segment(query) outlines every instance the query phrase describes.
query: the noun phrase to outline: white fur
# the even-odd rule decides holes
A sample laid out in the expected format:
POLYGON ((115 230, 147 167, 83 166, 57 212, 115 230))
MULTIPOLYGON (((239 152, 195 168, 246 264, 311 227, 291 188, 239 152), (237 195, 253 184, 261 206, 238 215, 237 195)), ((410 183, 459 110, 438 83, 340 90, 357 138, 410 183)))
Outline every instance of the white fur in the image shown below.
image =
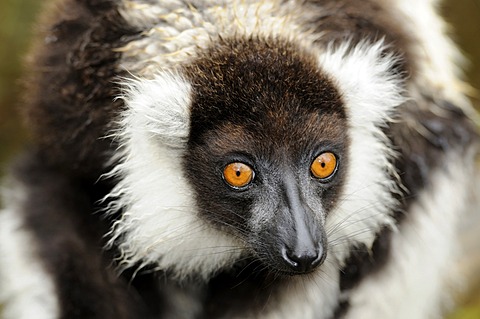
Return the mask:
POLYGON ((0 304, 4 304, 0 308, 3 312, 2 319, 53 319, 59 317, 59 307, 55 289, 52 279, 45 269, 41 261, 36 258, 36 244, 30 233, 23 229, 22 212, 21 204, 24 200, 25 195, 22 189, 16 187, 9 191, 3 190, 6 208, 0 211, 0 304))
POLYGON ((468 185, 472 175, 458 159, 455 154, 451 154, 451 161, 450 170, 446 167, 441 167, 432 175, 431 186, 421 193, 418 199, 408 213, 407 219, 392 239, 392 256, 387 266, 378 273, 363 281, 358 289, 353 291, 350 301, 352 306, 347 318, 383 318, 388 319, 399 318, 419 319, 440 318, 446 307, 451 306, 451 300, 441 298, 442 294, 448 297, 452 291, 452 287, 446 284, 455 277, 456 244, 457 240, 455 230, 459 219, 466 208, 467 198, 470 192, 462 185, 468 185))
MULTIPOLYGON (((189 133, 190 97, 191 86, 180 75, 170 72, 164 72, 156 75, 153 79, 149 80, 135 79, 127 80, 122 85, 125 91, 123 98, 127 105, 127 111, 121 115, 123 121, 119 124, 122 128, 127 127, 131 129, 129 138, 133 138, 141 139, 135 134, 146 134, 151 138, 158 139, 159 144, 173 148, 183 148, 188 138, 189 133)), ((118 132, 122 135, 124 132, 118 132)))
POLYGON ((391 179, 394 169, 391 163, 393 154, 388 140, 381 129, 389 120, 396 107, 405 101, 400 80, 390 72, 395 58, 391 56, 381 57, 383 46, 382 41, 374 44, 361 43, 348 53, 349 42, 335 50, 331 48, 320 56, 320 65, 330 76, 338 86, 345 102, 349 121, 349 132, 350 140, 348 176, 343 195, 338 208, 327 218, 327 230, 330 242, 336 246, 335 251, 339 260, 343 260, 343 254, 347 253, 349 243, 362 242, 371 247, 376 233, 382 226, 393 224, 391 213, 397 203, 392 197, 392 191, 396 193, 396 182, 391 179))
POLYGON ((190 7, 185 1, 177 0, 164 1, 160 0, 141 3, 124 0, 125 9, 121 11, 124 18, 134 26, 139 26, 146 29, 146 37, 130 43, 122 48, 117 49, 123 53, 123 67, 130 72, 146 77, 150 77, 159 69, 172 67, 179 63, 186 63, 194 57, 198 49, 206 48, 213 42, 222 38, 259 36, 290 40, 300 43, 304 43, 307 48, 315 39, 313 33, 309 32, 302 24, 309 16, 309 11, 299 11, 303 8, 293 2, 288 2, 281 4, 277 1, 227 0, 205 1, 192 1, 190 7))
POLYGON ((122 218, 116 223, 112 232, 112 242, 118 242, 123 263, 127 268, 136 264, 153 264, 162 269, 172 269, 181 278, 193 273, 208 277, 217 270, 226 266, 241 253, 241 244, 214 229, 198 218, 194 196, 190 186, 185 179, 182 164, 183 150, 189 131, 190 86, 179 76, 164 72, 151 80, 136 80, 128 84, 128 90, 124 97, 127 108, 120 123, 121 129, 116 133, 121 145, 122 160, 112 173, 121 179, 114 191, 108 196, 117 198, 111 209, 125 209, 122 218))
POLYGON ((332 256, 328 256, 325 262, 317 272, 304 278, 304 276, 292 277, 288 285, 281 293, 277 299, 272 296, 270 302, 271 308, 266 307, 263 313, 259 315, 253 315, 252 318, 273 319, 289 319, 293 318, 312 319, 327 319, 332 318, 339 296, 339 284, 338 286, 339 276, 338 265, 332 256))

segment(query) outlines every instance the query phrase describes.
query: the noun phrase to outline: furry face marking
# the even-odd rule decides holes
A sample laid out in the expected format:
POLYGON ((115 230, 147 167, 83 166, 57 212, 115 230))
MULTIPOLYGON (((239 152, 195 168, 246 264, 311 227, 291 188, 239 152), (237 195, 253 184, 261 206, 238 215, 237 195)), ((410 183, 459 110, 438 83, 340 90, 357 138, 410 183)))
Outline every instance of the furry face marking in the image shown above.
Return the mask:
POLYGON ((282 43, 268 44, 254 40, 240 41, 225 41, 224 47, 216 47, 206 53, 195 69, 186 69, 192 80, 194 91, 191 123, 192 127, 185 164, 188 172, 205 172, 199 180, 194 173, 188 176, 197 193, 200 215, 213 225, 241 239, 255 256, 263 261, 270 269, 286 273, 300 273, 309 272, 322 263, 327 253, 327 244, 324 226, 325 217, 335 204, 335 199, 341 191, 342 179, 347 159, 345 155, 349 138, 339 129, 347 124, 341 98, 329 79, 316 70, 314 59, 282 43), (237 188, 225 184, 225 169, 234 162, 251 169, 251 176, 237 188), (337 154, 338 161, 325 176, 315 177, 312 173, 312 163, 323 154, 337 154))

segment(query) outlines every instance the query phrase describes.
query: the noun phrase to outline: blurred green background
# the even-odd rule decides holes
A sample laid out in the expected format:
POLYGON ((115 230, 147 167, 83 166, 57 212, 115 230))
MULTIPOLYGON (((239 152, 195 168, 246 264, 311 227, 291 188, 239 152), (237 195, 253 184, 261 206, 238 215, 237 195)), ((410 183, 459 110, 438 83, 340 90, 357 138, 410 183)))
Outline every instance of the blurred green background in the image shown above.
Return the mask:
MULTIPOLYGON (((35 27, 35 18, 41 7, 43 1, 35 0, 0 0, 0 172, 2 172, 9 158, 18 152, 26 138, 26 134, 21 128, 21 121, 15 109, 21 91, 18 80, 24 70, 23 65, 24 56, 29 47, 32 33, 35 27)), ((460 46, 470 63, 467 67, 466 75, 468 80, 475 89, 480 90, 480 0, 446 0, 442 6, 442 10, 447 20, 452 26, 453 37, 460 46)), ((469 293, 459 296, 460 306, 450 319, 480 319, 480 218, 476 217, 477 223, 469 226, 468 235, 468 255, 463 258, 461 267, 469 274, 469 293)), ((477 109, 480 109, 480 99, 477 91, 476 96, 472 96, 472 100, 477 109)), ((29 92, 22 92, 23 95, 29 92)))
POLYGON ((35 0, 0 0, 0 163, 2 170, 7 157, 12 155, 20 146, 25 137, 24 133, 20 128, 19 115, 15 112, 15 108, 20 92, 20 87, 18 84, 18 79, 22 72, 22 68, 24 55, 28 48, 36 15, 40 9, 41 1, 35 0))

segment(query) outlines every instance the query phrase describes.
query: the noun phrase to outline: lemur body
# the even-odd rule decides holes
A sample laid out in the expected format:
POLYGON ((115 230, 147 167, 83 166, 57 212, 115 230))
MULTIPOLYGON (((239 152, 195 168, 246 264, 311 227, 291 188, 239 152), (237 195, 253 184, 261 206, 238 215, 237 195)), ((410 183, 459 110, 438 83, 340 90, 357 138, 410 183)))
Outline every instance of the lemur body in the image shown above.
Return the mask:
POLYGON ((458 79, 458 52, 444 33, 444 25, 434 10, 435 1, 381 0, 361 1, 146 1, 65 0, 57 3, 34 54, 25 113, 33 135, 33 146, 11 172, 4 195, 4 208, 0 217, 0 298, 5 301, 5 318, 437 318, 444 312, 456 245, 456 223, 467 206, 477 140, 473 124, 465 114, 469 109, 458 79))

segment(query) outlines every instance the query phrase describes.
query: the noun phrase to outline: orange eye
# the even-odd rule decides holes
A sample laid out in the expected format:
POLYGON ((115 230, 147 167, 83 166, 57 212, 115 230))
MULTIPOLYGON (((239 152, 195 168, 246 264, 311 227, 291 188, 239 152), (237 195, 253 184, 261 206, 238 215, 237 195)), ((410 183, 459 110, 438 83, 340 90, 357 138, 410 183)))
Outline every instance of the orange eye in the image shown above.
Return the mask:
POLYGON ((254 176, 254 172, 251 167, 243 163, 238 162, 234 162, 229 164, 224 168, 223 175, 225 181, 231 186, 235 188, 241 188, 247 186, 252 181, 254 176))
POLYGON ((325 179, 333 175, 335 171, 337 164, 336 156, 330 152, 325 152, 316 157, 312 164, 310 168, 313 175, 317 178, 321 179, 325 179))

